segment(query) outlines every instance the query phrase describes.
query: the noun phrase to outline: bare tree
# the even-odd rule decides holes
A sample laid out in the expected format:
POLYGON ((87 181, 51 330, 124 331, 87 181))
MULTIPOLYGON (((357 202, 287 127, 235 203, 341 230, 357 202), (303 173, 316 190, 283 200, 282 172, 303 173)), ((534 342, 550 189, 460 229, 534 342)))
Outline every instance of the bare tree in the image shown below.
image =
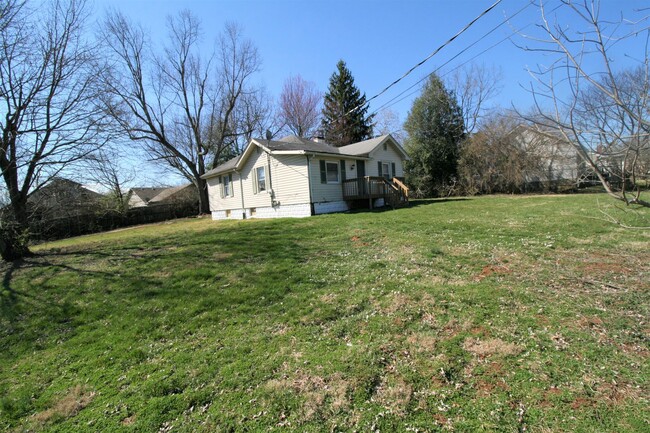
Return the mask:
POLYGON ((389 108, 384 108, 375 115, 374 131, 381 135, 391 134, 399 143, 404 143, 406 134, 400 121, 398 113, 389 108))
POLYGON ((4 260, 13 260, 28 254, 28 196, 68 166, 78 162, 105 142, 102 110, 96 103, 99 93, 97 82, 96 48, 87 42, 83 34, 87 13, 85 0, 54 1, 36 11, 29 9, 26 3, 10 0, 0 7, 0 106, 0 168, 11 206, 4 213, 0 251, 4 260))
POLYGON ((320 107, 322 100, 322 93, 318 91, 314 83, 306 81, 299 75, 290 77, 285 80, 280 98, 280 105, 279 116, 281 121, 290 132, 300 137, 310 137, 314 135, 320 124, 320 107))
POLYGON ((121 162, 121 156, 119 150, 105 148, 88 156, 85 160, 85 177, 91 182, 100 186, 107 191, 107 199, 106 203, 108 210, 123 213, 128 209, 128 188, 125 186, 136 178, 135 168, 126 168, 121 162))
POLYGON ((490 100, 496 96, 501 88, 500 81, 501 83, 502 74, 500 69, 488 68, 483 65, 471 64, 468 68, 458 69, 446 80, 446 87, 453 91, 463 112, 464 121, 466 132, 470 134, 475 132, 481 120, 493 107, 489 105, 490 100))
POLYGON ((549 153, 556 147, 545 138, 529 132, 520 119, 507 113, 500 112, 488 116, 483 120, 481 129, 466 139, 461 146, 458 164, 458 172, 460 183, 467 194, 520 193, 529 189, 532 182, 540 183, 546 180, 546 168, 553 155, 549 153))
POLYGON ((153 50, 143 29, 129 21, 119 13, 109 14, 103 27, 103 34, 115 62, 115 67, 105 78, 107 93, 105 100, 109 113, 120 125, 129 138, 142 143, 153 159, 161 161, 176 170, 196 185, 199 192, 199 213, 209 212, 206 180, 200 178, 239 137, 246 134, 241 128, 244 123, 237 116, 243 112, 240 106, 256 96, 260 90, 250 87, 250 81, 260 64, 259 56, 252 42, 243 38, 240 28, 232 24, 227 25, 219 41, 217 53, 205 60, 197 53, 200 40, 200 21, 188 11, 183 11, 178 16, 168 19, 169 40, 166 49, 158 56, 149 56, 153 50))
POLYGON ((641 189, 636 181, 641 166, 640 157, 648 150, 650 131, 650 74, 648 58, 648 43, 650 36, 647 16, 642 16, 643 11, 631 11, 614 22, 600 17, 600 4, 597 0, 577 2, 562 0, 562 19, 572 23, 571 28, 559 23, 556 17, 547 12, 543 0, 539 4, 542 21, 540 25, 542 36, 524 35, 531 43, 520 48, 554 55, 555 59, 550 65, 531 72, 534 81, 530 89, 535 99, 536 113, 531 117, 541 134, 559 135, 574 146, 588 170, 596 176, 609 195, 625 203, 650 207, 650 202, 641 197, 641 189), (614 60, 616 45, 631 38, 639 38, 638 53, 627 53, 628 57, 639 60, 638 67, 616 72, 614 60), (610 171, 614 161, 619 168, 618 173, 610 171))

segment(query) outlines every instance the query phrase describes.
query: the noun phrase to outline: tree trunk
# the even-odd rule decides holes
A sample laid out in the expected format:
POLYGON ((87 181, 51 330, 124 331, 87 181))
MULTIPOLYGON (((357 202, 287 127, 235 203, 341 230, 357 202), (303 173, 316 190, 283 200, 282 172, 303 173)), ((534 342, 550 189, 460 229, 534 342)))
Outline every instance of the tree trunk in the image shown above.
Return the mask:
POLYGON ((198 184, 199 206, 199 214, 206 214, 210 213, 209 201, 208 196, 207 181, 199 177, 197 179, 198 184))
POLYGON ((4 261, 14 261, 27 256, 31 256, 32 254, 28 247, 28 234, 29 228, 26 204, 23 200, 17 200, 11 203, 11 211, 3 219, 1 223, 0 246, 0 255, 4 261))

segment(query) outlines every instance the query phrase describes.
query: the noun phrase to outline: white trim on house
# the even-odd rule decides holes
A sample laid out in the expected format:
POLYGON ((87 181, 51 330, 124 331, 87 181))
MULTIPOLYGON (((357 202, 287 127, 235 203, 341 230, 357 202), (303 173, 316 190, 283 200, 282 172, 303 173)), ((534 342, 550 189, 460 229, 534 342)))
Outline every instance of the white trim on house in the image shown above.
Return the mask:
POLYGON ((343 181, 357 177, 358 162, 365 161, 365 176, 377 176, 377 160, 385 161, 391 175, 395 166, 395 176, 403 176, 403 162, 406 157, 401 147, 389 136, 384 136, 340 148, 335 148, 325 143, 318 143, 293 137, 277 141, 251 140, 240 157, 231 160, 203 175, 208 182, 210 205, 213 219, 267 218, 282 217, 301 217, 317 214, 346 211, 352 204, 343 199, 343 181), (214 177, 231 176, 229 196, 225 197, 222 191, 214 187, 224 188, 219 181, 214 177), (264 190, 259 190, 260 170, 264 172, 264 190), (334 164, 336 168, 336 179, 334 179, 334 164))

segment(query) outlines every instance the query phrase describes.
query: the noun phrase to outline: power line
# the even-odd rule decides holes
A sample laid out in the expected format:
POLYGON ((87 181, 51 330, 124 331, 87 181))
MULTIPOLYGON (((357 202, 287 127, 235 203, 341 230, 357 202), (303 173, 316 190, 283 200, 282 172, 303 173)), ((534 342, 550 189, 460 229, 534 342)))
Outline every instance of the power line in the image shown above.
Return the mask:
MULTIPOLYGON (((382 105, 373 112, 375 113, 387 106, 395 105, 390 103, 419 84, 455 59, 489 35, 528 8, 533 3, 527 3, 524 7, 520 9, 512 15, 487 32, 482 36, 471 44, 466 47, 444 63, 415 83, 382 105)), ((530 24, 520 29, 514 31, 505 38, 494 44, 451 70, 447 72, 447 74, 481 55, 505 41, 518 31, 520 31, 529 26, 530 24)), ((396 103, 406 98, 402 98, 394 103, 396 103)), ((411 93, 405 97, 408 97, 414 93, 411 93)))
MULTIPOLYGON (((430 59, 445 47, 455 40, 459 36, 472 26, 477 21, 497 6, 502 0, 497 0, 495 3, 485 10, 444 43, 440 46, 424 59, 411 68, 404 74, 387 86, 377 94, 366 101, 366 105, 371 101, 384 93, 414 71, 414 70, 422 65, 430 59)), ((362 104, 350 110, 346 115, 361 108, 364 104, 362 104)))

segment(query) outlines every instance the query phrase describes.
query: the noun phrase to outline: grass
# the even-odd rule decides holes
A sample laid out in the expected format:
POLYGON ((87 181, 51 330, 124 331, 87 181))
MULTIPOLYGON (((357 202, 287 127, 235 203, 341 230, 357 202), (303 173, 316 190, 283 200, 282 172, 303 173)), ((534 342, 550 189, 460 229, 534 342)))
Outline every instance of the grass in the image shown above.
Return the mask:
MULTIPOLYGON (((207 219, 184 220, 65 240, 36 247, 37 256, 5 268, 0 300, 0 430, 72 432, 386 431, 629 432, 649 430, 649 353, 650 231, 627 230, 602 220, 600 210, 612 203, 602 195, 498 197, 415 202, 412 208, 386 212, 329 215, 297 220, 254 220, 216 223, 207 219)), ((605 211, 632 226, 650 220, 648 211, 625 212, 609 206, 605 211)))

